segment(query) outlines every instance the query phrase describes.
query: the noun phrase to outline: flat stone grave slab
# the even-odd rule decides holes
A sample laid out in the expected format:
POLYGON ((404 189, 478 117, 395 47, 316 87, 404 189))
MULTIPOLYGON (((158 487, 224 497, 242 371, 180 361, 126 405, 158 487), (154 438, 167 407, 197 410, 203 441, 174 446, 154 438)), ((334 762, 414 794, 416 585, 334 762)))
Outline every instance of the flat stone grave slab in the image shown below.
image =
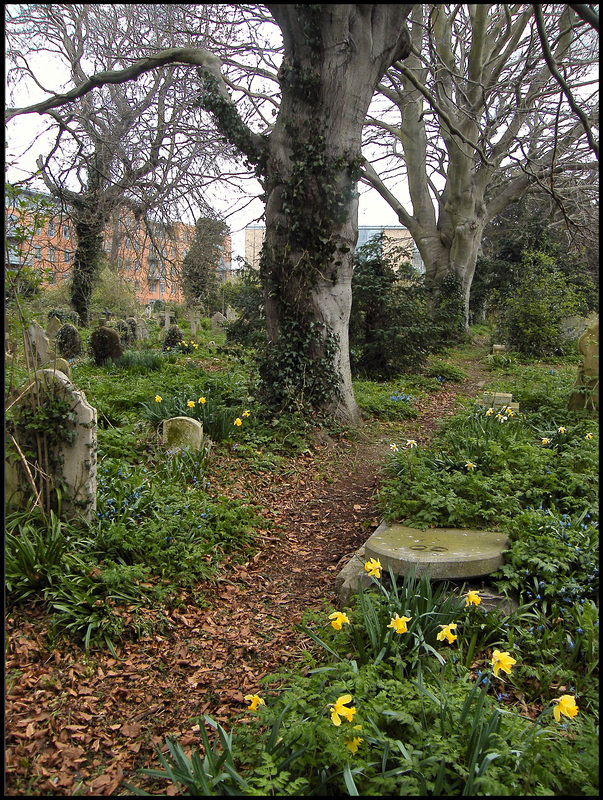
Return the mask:
POLYGON ((414 529, 395 523, 389 525, 383 522, 365 543, 365 559, 375 558, 379 560, 384 570, 390 566, 395 574, 405 574, 415 566, 418 575, 428 573, 433 579, 463 579, 487 575, 493 572, 503 564, 502 550, 508 549, 509 541, 506 535, 498 532, 468 529, 440 528, 414 529))

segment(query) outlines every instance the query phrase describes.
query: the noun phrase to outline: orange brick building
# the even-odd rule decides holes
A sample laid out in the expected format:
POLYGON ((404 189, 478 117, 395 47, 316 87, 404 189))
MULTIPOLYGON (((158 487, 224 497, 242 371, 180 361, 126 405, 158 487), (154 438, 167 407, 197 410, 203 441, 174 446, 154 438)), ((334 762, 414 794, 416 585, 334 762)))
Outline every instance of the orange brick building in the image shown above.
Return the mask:
MULTIPOLYGON (((144 304, 158 300, 182 303, 184 299, 181 276, 182 261, 188 252, 194 236, 194 225, 179 222, 167 223, 137 220, 130 212, 115 212, 105 230, 103 246, 106 264, 114 269, 124 282, 132 288, 138 302, 144 304)), ((16 199, 5 194, 6 244, 6 267, 29 266, 42 274, 42 286, 49 287, 70 281, 76 243, 71 221, 48 195, 24 189, 16 199), (17 236, 19 227, 27 229, 28 235, 24 237, 17 236)), ((226 235, 222 248, 222 254, 216 267, 220 281, 227 281, 232 275, 231 236, 226 235)))

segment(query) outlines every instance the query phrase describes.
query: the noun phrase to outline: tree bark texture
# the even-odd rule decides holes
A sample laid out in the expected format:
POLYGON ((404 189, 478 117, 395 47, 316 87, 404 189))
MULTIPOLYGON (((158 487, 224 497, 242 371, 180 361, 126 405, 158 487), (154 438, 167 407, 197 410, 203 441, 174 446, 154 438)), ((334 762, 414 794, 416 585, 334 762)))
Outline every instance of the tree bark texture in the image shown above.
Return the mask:
POLYGON ((269 138, 265 173, 266 233, 262 261, 269 349, 263 378, 275 386, 281 382, 284 392, 310 401, 311 405, 326 408, 347 423, 358 424, 361 416, 353 395, 349 355, 348 329, 351 306, 351 283, 357 232, 358 197, 356 188, 361 160, 361 136, 366 113, 379 80, 390 64, 409 55, 409 35, 404 24, 411 5, 386 5, 326 4, 318 6, 268 5, 284 36, 284 57, 279 76, 283 96, 275 126, 269 138))

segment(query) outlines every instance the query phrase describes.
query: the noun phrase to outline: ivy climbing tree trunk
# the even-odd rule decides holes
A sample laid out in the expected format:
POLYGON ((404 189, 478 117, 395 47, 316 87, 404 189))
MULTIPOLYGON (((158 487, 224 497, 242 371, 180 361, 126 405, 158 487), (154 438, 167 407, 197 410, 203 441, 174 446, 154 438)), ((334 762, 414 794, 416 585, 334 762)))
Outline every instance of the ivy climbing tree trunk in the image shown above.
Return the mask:
POLYGON ((100 271, 100 265, 103 253, 102 245, 105 220, 98 216, 91 217, 75 210, 71 214, 73 223, 76 242, 76 248, 74 253, 73 272, 70 287, 70 300, 72 308, 78 313, 82 326, 87 327, 90 321, 90 304, 93 288, 100 271))
POLYGON ((284 58, 278 75, 283 96, 274 128, 269 137, 265 164, 266 232, 262 263, 269 345, 261 372, 267 392, 277 404, 299 401, 330 411, 346 423, 358 424, 361 416, 353 394, 349 356, 348 328, 351 306, 351 283, 357 232, 357 182, 362 159, 361 140, 363 124, 377 84, 390 64, 409 55, 409 37, 405 24, 411 5, 283 5, 267 6, 284 34, 284 58))

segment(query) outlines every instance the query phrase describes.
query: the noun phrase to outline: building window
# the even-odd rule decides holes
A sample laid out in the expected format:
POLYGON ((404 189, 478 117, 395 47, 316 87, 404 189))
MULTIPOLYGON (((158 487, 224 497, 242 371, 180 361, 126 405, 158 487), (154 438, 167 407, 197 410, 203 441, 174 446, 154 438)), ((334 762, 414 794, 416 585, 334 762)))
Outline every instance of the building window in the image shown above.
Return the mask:
POLYGON ((64 262, 67 263, 71 262, 72 256, 72 252, 68 250, 65 250, 64 253, 64 262))
POLYGON ((136 291, 140 290, 140 284, 139 280, 135 280, 134 283, 134 287, 136 291))
POLYGON ((155 280, 149 280, 148 285, 150 294, 151 293, 155 293, 157 289, 157 283, 159 283, 155 280))
POLYGON ((55 249, 49 246, 48 251, 48 260, 53 263, 55 262, 55 249))
POLYGON ((71 238, 71 230, 69 226, 64 224, 63 229, 63 236, 66 240, 71 238))
POLYGON ((171 285, 170 289, 170 293, 171 295, 175 295, 176 291, 176 284, 172 282, 171 285))
POLYGON ((54 237, 55 235, 55 225, 54 221, 50 221, 48 224, 48 236, 50 237, 54 237))
POLYGON ((165 284, 162 280, 160 283, 160 293, 164 293, 165 291, 165 284))
POLYGON ((42 259, 42 247, 39 245, 35 245, 34 248, 34 258, 40 260, 38 259, 42 259))
POLYGON ((126 271, 129 271, 131 267, 131 263, 130 259, 124 259, 124 267, 126 271))
POLYGON ((127 250, 131 249, 131 242, 130 238, 125 238, 124 245, 127 250))
POLYGON ((188 248, 183 248, 182 255, 183 259, 188 253, 188 248))
POLYGON ((68 271, 63 274, 63 278, 64 282, 67 282, 70 278, 70 272, 68 271))
POLYGON ((140 262, 137 258, 135 261, 134 270, 135 273, 138 273, 140 269, 140 262))
POLYGON ((48 283, 50 284, 54 284, 56 279, 55 277, 55 273, 53 272, 49 272, 47 276, 48 283))

